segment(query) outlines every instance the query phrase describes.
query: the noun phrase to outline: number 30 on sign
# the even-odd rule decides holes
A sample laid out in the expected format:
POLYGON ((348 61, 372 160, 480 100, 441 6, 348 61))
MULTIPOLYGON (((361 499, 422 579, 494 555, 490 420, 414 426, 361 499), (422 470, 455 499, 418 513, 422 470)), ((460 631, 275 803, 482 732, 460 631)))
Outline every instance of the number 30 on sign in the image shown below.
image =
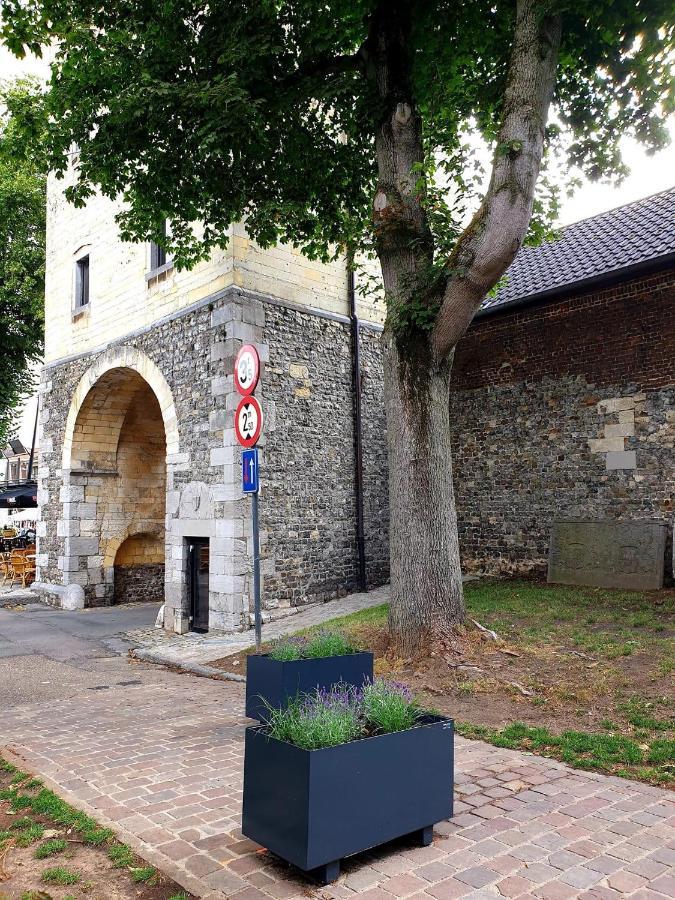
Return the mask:
POLYGON ((263 414, 259 403, 254 396, 245 396, 240 400, 235 413, 235 431, 238 442, 245 448, 254 447, 259 440, 263 424, 263 414))

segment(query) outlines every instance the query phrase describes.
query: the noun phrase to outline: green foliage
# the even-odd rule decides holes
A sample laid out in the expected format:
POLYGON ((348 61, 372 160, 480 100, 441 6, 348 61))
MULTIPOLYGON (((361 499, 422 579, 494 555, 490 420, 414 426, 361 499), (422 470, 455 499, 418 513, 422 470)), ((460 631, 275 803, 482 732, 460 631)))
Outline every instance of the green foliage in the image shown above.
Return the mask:
POLYGON ((421 708, 406 686, 398 682, 378 679, 360 689, 341 684, 332 686, 330 690, 321 689, 309 694, 296 697, 283 710, 269 708, 268 734, 277 739, 288 742, 307 750, 314 750, 346 743, 361 737, 404 730, 413 727, 422 713, 421 708))
POLYGON ((40 859, 47 858, 60 853, 67 849, 68 844, 67 840, 55 838, 46 841, 37 848, 34 853, 35 858, 40 859))
POLYGON ((675 720, 667 720, 655 717, 654 712, 655 704, 636 698, 631 698, 627 703, 623 704, 620 708, 625 714, 628 721, 634 728, 646 729, 650 731, 666 731, 675 727, 675 720))
POLYGON ((675 760, 675 741, 661 740, 654 741, 645 751, 633 740, 622 736, 587 733, 569 730, 557 735, 552 734, 547 728, 533 727, 520 723, 515 723, 500 730, 485 726, 478 726, 466 723, 456 723, 456 731, 466 737, 481 739, 499 747, 526 750, 561 760, 577 768, 610 772, 625 777, 640 777, 644 779, 664 783, 672 780, 673 772, 666 764, 675 760))
POLYGON ((279 661, 292 661, 302 659, 302 643, 296 640, 284 639, 280 639, 269 651, 269 657, 274 660, 279 661))
POLYGON ((279 661, 290 661, 302 659, 319 658, 350 654, 356 652, 355 648, 343 633, 320 629, 309 637, 299 636, 292 636, 279 639, 269 650, 269 658, 279 661))
MULTIPOLYGON (((72 146, 79 146, 77 181, 67 189, 72 202, 83 204, 97 186, 108 197, 122 196, 127 203, 119 218, 123 238, 164 243, 180 266, 189 266, 227 241, 230 224, 245 218, 249 233, 263 248, 282 240, 301 248, 308 257, 327 259, 348 247, 367 252, 373 249, 372 202, 378 180, 373 139, 386 113, 372 84, 372 48, 365 42, 378 5, 372 0, 334 0, 320 5, 306 0, 244 4, 230 0, 181 0, 94 5, 85 0, 1 0, 2 36, 15 54, 55 47, 54 75, 46 102, 50 117, 48 145, 50 163, 61 175, 66 171, 72 146), (171 221, 171 235, 165 241, 160 229, 165 218, 171 221)), ((411 300, 419 287, 423 298, 410 310, 398 310, 405 327, 427 329, 436 309, 435 292, 467 211, 475 211, 482 177, 475 155, 476 137, 497 153, 518 154, 517 143, 496 147, 514 26, 514 3, 478 1, 469 5, 436 0, 416 5, 409 43, 410 91, 422 120, 423 157, 420 163, 420 192, 427 217, 430 268, 405 290, 411 300)), ((549 168, 577 166, 590 177, 620 177, 624 171, 618 146, 622 135, 631 135, 653 150, 666 141, 664 119, 675 107, 671 54, 675 45, 671 0, 619 0, 596 4, 572 0, 562 7, 562 41, 554 103, 556 123, 545 130, 549 168)), ((543 181, 536 203, 530 240, 549 237, 560 194, 560 180, 543 181)))
POLYGON ((16 833, 16 844, 20 847, 27 847, 41 839, 44 833, 44 826, 38 823, 34 823, 29 826, 16 833))
POLYGON ((0 351, 0 445, 11 435, 12 420, 15 408, 32 389, 29 368, 41 357, 43 337, 43 306, 45 247, 46 161, 42 147, 45 128, 45 115, 42 97, 36 85, 28 81, 21 81, 9 86, 0 84, 0 351))
POLYGON ((115 868, 132 867, 135 861, 135 857, 132 851, 127 845, 120 843, 116 843, 108 849, 108 856, 115 868))
POLYGON ((355 648, 349 642, 344 634, 337 632, 332 632, 323 630, 308 640, 304 652, 305 658, 319 658, 336 656, 350 654, 355 652, 355 648))
POLYGON ((291 743, 305 750, 314 750, 339 745, 355 739, 362 730, 353 693, 336 686, 330 692, 318 691, 314 694, 292 700, 285 709, 269 709, 268 733, 274 738, 291 743))
POLYGON ((33 820, 29 817, 21 817, 13 822, 9 828, 13 830, 18 830, 29 827, 33 824, 33 820))
POLYGON ((47 884, 60 886, 77 884, 81 879, 80 875, 63 867, 55 867, 44 870, 41 876, 41 880, 47 884))
POLYGON ((413 727, 421 714, 421 710, 417 702, 405 686, 400 684, 382 679, 377 679, 373 682, 365 686, 363 690, 361 703, 364 717, 369 726, 381 733, 388 733, 400 731, 413 727))
POLYGON ((137 868, 133 868, 130 873, 133 881, 139 883, 150 883, 156 880, 157 876, 157 870, 153 867, 141 867, 137 868))

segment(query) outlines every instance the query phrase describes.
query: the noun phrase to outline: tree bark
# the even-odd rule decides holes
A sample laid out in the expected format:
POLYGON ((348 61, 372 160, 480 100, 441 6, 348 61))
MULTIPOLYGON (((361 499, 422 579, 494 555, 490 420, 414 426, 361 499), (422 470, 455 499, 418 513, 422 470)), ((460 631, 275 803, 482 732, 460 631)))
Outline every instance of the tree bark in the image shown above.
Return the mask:
MULTIPOLYGON (((397 327, 391 308, 406 302, 418 279, 422 285, 433 259, 433 243, 419 189, 419 165, 424 160, 422 125, 409 82, 410 63, 408 42, 413 8, 407 0, 399 3, 387 1, 375 13, 365 54, 382 102, 383 114, 376 132, 378 188, 374 202, 374 225, 385 290, 390 304, 390 313, 383 338, 385 399, 388 435, 390 519, 390 556, 392 595, 390 610, 390 634, 402 654, 414 657, 428 644, 446 636, 465 618, 453 488, 449 425, 449 387, 452 353, 440 361, 434 358, 428 331, 397 327)), ((414 301, 432 306, 439 298, 416 296, 414 301)))
POLYGON ((449 278, 442 305, 431 336, 434 353, 440 357, 452 351, 467 329, 484 298, 508 268, 521 246, 530 222, 536 186, 543 154, 546 124, 554 88, 561 33, 561 17, 548 13, 546 0, 517 0, 514 38, 505 92, 502 117, 489 187, 481 206, 456 246, 447 266, 454 274, 449 278))
POLYGON ((486 294, 508 267, 520 246, 528 227, 543 150, 546 120, 553 91, 560 34, 560 17, 547 16, 546 0, 517 0, 515 33, 504 98, 504 108, 490 186, 481 207, 447 262, 447 276, 443 285, 424 289, 434 258, 433 240, 426 217, 420 171, 424 156, 422 125, 411 82, 411 35, 415 4, 407 0, 381 0, 373 14, 369 35, 360 55, 380 98, 381 112, 376 131, 378 186, 373 206, 375 236, 389 311, 384 336, 384 374, 389 456, 391 601, 389 630, 401 653, 413 657, 437 641, 448 637, 465 616, 452 473, 449 410, 450 377, 455 348, 486 294))
POLYGON ((389 619, 391 636, 402 656, 413 657, 448 636, 464 618, 464 608, 450 442, 449 389, 452 355, 437 366, 433 361, 428 342, 424 340, 404 351, 391 330, 384 333, 384 376, 388 437, 390 521, 390 559, 392 594, 389 619))

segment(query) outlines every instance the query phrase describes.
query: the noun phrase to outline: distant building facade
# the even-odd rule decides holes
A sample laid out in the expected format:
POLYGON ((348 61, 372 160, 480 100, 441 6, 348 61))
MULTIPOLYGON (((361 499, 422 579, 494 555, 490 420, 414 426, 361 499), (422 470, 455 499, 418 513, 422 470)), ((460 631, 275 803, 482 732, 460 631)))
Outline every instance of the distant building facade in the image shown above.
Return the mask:
POLYGON ((328 599, 358 589, 364 567, 368 585, 382 584, 388 576, 386 464, 379 341, 383 311, 374 303, 356 303, 358 326, 354 320, 346 265, 313 263, 286 246, 262 252, 238 225, 232 228, 229 246, 189 272, 180 272, 151 245, 121 243, 114 220, 116 205, 96 197, 80 210, 65 203, 60 182, 51 181, 48 198, 45 361, 41 391, 38 581, 83 586, 86 604, 165 599, 165 626, 181 631, 193 627, 196 610, 211 629, 248 627, 252 601, 250 499, 242 496, 240 456, 232 421, 238 397, 232 377, 235 355, 243 342, 256 344, 264 366, 257 394, 266 417, 261 447, 262 492, 260 501, 264 600, 268 611, 328 599), (362 428, 371 459, 359 500, 355 475, 354 330, 359 339, 363 401, 372 412, 362 428), (365 566, 360 562, 356 512, 359 501, 364 507, 365 566))

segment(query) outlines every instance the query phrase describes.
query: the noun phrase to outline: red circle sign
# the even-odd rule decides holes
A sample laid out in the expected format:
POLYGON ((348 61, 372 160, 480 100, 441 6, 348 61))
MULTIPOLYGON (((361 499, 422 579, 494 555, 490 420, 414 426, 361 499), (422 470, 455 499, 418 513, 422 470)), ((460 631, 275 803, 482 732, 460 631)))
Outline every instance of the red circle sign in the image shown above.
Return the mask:
POLYGON ((236 389, 241 394, 245 396, 252 394, 255 389, 259 379, 260 371, 260 362, 258 353, 256 349, 253 345, 247 344, 242 346, 237 355, 234 366, 234 373, 236 389))
POLYGON ((254 396, 243 396, 238 405, 235 414, 235 431, 238 442, 243 446, 247 448, 255 446, 259 439, 263 424, 263 414, 259 403, 254 396))

